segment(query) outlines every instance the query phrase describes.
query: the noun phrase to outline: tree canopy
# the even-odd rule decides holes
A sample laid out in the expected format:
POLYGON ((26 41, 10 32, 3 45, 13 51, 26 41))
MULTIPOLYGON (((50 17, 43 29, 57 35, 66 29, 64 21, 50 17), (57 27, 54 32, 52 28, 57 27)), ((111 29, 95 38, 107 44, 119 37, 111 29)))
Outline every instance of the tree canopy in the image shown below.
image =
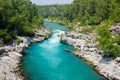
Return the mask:
POLYGON ((86 21, 90 23, 88 24, 94 25, 99 24, 103 21, 107 19, 113 20, 115 22, 120 22, 120 1, 118 0, 74 0, 73 4, 69 5, 71 6, 67 8, 66 9, 64 13, 64 18, 65 16, 68 20, 73 21, 74 19, 78 19, 77 20, 83 23, 86 23, 86 21))
POLYGON ((38 11, 38 16, 41 16, 45 18, 52 17, 52 18, 55 17, 55 18, 60 17, 63 15, 63 11, 65 10, 68 5, 46 5, 44 6, 36 6, 38 11))
POLYGON ((0 0, 0 39, 1 39, 6 43, 8 42, 17 35, 26 36, 33 36, 34 34, 32 28, 32 27, 36 26, 40 26, 43 22, 43 18, 41 22, 41 18, 38 17, 38 15, 36 7, 30 0, 0 0), (38 24, 34 24, 37 22, 37 23, 41 23, 37 25, 38 24))

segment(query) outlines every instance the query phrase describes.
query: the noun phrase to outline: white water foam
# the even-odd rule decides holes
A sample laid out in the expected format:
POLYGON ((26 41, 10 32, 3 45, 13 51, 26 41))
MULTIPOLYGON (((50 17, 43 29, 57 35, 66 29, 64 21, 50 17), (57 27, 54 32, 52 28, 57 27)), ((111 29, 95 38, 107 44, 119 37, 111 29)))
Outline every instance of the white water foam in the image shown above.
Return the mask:
POLYGON ((60 30, 53 30, 53 33, 50 39, 49 38, 49 43, 54 44, 60 43, 60 40, 63 35, 65 35, 65 32, 60 30))

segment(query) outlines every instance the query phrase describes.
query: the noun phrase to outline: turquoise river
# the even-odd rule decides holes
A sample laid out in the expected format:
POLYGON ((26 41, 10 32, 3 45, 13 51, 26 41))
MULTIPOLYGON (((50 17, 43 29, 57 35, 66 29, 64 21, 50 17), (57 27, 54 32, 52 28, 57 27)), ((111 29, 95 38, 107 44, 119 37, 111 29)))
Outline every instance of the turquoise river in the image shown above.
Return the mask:
POLYGON ((63 43, 60 43, 60 37, 57 35, 62 34, 64 35, 65 31, 67 31, 65 27, 54 22, 45 21, 44 24, 45 27, 49 28, 52 32, 52 34, 50 38, 41 42, 37 42, 30 45, 25 51, 24 55, 22 59, 22 70, 24 74, 25 77, 29 80, 106 80, 105 78, 101 76, 96 72, 93 70, 92 66, 88 65, 85 61, 76 57, 72 54, 68 52, 67 53, 64 49, 74 50, 75 49, 71 46, 63 43))

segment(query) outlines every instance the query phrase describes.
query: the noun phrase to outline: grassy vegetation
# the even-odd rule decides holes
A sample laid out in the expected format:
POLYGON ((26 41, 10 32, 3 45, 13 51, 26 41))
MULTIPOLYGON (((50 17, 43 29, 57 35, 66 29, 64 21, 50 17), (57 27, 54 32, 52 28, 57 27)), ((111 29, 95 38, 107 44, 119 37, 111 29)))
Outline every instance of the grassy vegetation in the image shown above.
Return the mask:
POLYGON ((6 75, 8 73, 4 72, 2 73, 6 76, 3 78, 1 79, 3 80, 7 80, 6 75))

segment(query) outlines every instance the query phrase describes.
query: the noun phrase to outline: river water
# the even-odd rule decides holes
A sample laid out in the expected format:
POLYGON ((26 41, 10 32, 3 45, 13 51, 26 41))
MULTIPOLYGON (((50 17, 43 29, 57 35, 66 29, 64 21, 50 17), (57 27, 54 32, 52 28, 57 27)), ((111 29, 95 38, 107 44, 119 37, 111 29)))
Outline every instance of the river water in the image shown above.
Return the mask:
POLYGON ((44 24, 44 26, 48 28, 52 31, 52 35, 49 39, 45 40, 42 42, 38 42, 34 43, 25 50, 25 52, 24 56, 22 60, 22 70, 24 74, 28 79, 29 80, 106 80, 105 78, 101 76, 93 70, 93 68, 84 61, 81 59, 79 59, 72 54, 68 52, 67 53, 64 49, 74 50, 75 49, 71 46, 66 44, 60 43, 60 40, 61 36, 59 35, 64 35, 66 28, 65 27, 53 22, 45 21, 44 24))

